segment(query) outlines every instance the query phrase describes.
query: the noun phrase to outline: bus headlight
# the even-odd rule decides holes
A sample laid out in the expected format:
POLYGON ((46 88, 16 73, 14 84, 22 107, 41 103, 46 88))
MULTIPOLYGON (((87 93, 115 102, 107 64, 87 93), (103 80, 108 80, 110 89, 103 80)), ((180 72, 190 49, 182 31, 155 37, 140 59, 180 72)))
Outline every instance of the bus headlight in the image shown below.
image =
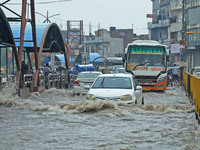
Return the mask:
POLYGON ((91 94, 87 94, 86 96, 86 100, 96 100, 96 97, 95 96, 91 94))
POLYGON ((132 95, 125 95, 119 100, 124 101, 128 101, 132 100, 132 95))
POLYGON ((157 80, 157 82, 161 82, 166 80, 166 77, 164 76, 160 76, 157 80))

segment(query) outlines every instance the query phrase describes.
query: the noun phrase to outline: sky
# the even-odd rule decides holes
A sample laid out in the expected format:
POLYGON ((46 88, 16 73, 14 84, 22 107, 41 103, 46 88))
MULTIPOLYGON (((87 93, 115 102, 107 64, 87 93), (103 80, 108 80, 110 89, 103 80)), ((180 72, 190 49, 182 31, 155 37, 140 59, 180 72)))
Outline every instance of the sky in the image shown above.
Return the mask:
MULTIPOLYGON (((51 22, 54 22, 58 24, 62 30, 67 30, 67 20, 83 20, 84 28, 84 33, 87 34, 89 33, 89 23, 92 27, 92 33, 98 29, 99 23, 101 29, 108 29, 114 26, 118 29, 134 29, 134 33, 141 34, 148 34, 147 22, 151 22, 151 18, 146 18, 146 14, 152 14, 152 4, 151 0, 71 0, 71 1, 46 4, 35 4, 35 11, 46 16, 48 10, 49 16, 57 14, 60 15, 50 18, 51 22)), ((5 5, 14 10, 21 15, 21 5, 5 5)), ((36 23, 42 23, 45 19, 43 16, 36 14, 36 23)), ((12 0, 7 4, 16 3, 21 3, 23 0, 12 0)), ((60 0, 35 0, 35 3, 41 2, 56 1, 60 0)), ((4 9, 6 16, 12 15, 4 9)), ((1 3, 7 0, 0 0, 1 3)), ((30 2, 30 0, 27 1, 30 2)))

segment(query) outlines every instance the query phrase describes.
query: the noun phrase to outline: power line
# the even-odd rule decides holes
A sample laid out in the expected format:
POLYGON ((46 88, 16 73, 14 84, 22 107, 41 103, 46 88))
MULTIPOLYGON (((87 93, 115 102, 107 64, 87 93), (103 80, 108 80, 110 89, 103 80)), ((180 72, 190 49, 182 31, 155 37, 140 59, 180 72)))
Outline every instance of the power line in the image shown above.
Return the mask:
MULTIPOLYGON (((63 2, 72 1, 70 0, 52 0, 54 1, 42 2, 35 2, 35 4, 47 4, 56 3, 63 2)), ((21 5, 23 3, 7 3, 7 5, 21 5)))

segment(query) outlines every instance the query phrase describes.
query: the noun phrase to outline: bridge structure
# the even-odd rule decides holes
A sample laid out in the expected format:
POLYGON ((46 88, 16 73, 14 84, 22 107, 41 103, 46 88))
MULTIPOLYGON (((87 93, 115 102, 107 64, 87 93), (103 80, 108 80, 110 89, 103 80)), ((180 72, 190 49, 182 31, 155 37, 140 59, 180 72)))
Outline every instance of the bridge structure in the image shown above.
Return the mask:
POLYGON ((25 87, 23 85, 23 80, 21 70, 21 64, 23 59, 23 55, 26 54, 28 59, 28 66, 32 69, 34 61, 35 67, 35 72, 32 79, 33 81, 32 86, 34 91, 38 91, 38 87, 40 87, 41 81, 40 83, 39 67, 41 63, 41 57, 43 53, 60 53, 64 54, 65 62, 65 87, 67 87, 69 74, 69 60, 70 50, 68 46, 64 41, 61 34, 60 30, 57 24, 53 23, 49 24, 36 25, 35 18, 35 4, 34 0, 30 0, 30 8, 31 18, 26 18, 27 14, 27 0, 22 0, 22 10, 21 16, 4 5, 11 0, 8 0, 0 4, 0 47, 7 47, 11 48, 14 55, 16 66, 16 83, 19 90, 25 87), (17 17, 10 18, 5 15, 2 8, 6 9, 15 15, 17 17), (17 24, 10 24, 10 22, 17 22, 17 24), (32 59, 31 57, 30 53, 32 55, 32 59))

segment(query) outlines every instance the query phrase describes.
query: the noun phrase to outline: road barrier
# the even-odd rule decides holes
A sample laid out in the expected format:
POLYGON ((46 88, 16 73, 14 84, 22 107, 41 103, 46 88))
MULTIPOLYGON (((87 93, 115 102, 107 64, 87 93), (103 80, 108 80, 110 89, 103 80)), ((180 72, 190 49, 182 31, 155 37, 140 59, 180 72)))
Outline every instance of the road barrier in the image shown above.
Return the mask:
POLYGON ((23 85, 24 84, 23 88, 29 88, 29 92, 33 92, 33 80, 34 82, 33 74, 25 74, 23 79, 24 79, 23 85))
POLYGON ((190 74, 186 72, 184 72, 183 75, 183 80, 184 86, 191 101, 195 106, 196 110, 195 108, 196 115, 196 119, 198 119, 199 124, 200 122, 200 78, 196 76, 190 74))
MULTIPOLYGON (((44 74, 40 74, 39 76, 40 80, 40 87, 37 89, 40 89, 40 91, 44 91, 46 87, 46 89, 54 88, 61 89, 66 87, 66 81, 65 79, 66 75, 64 74, 57 74, 51 73, 47 76, 44 76, 44 74)), ((33 74, 25 74, 23 78, 22 84, 22 87, 19 92, 20 92, 19 94, 21 98, 28 98, 29 94, 33 92, 34 86, 34 78, 33 74)), ((6 79, 6 82, 11 83, 15 83, 16 81, 16 76, 14 75, 8 75, 6 79)), ((0 74, 0 91, 2 90, 3 86, 3 78, 0 74)))
POLYGON ((55 88, 59 89, 60 87, 60 89, 65 88, 65 74, 54 74, 50 73, 47 78, 46 76, 45 79, 45 87, 46 89, 55 88))

